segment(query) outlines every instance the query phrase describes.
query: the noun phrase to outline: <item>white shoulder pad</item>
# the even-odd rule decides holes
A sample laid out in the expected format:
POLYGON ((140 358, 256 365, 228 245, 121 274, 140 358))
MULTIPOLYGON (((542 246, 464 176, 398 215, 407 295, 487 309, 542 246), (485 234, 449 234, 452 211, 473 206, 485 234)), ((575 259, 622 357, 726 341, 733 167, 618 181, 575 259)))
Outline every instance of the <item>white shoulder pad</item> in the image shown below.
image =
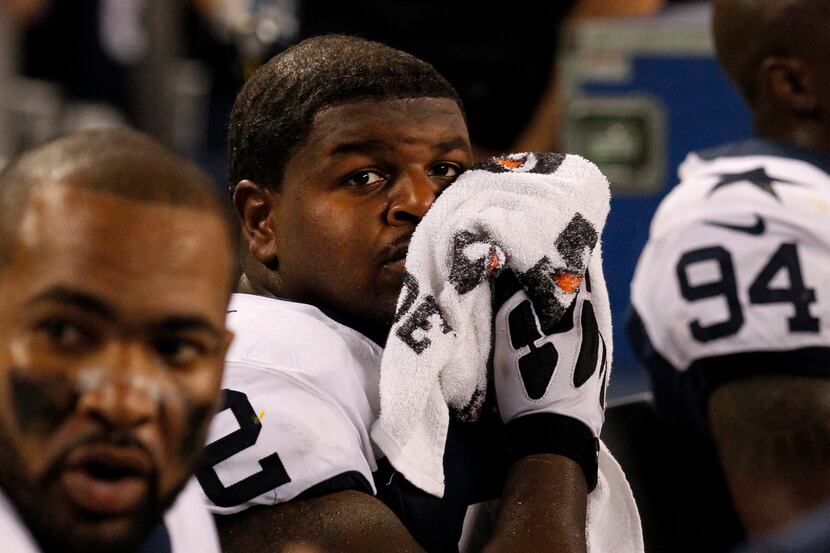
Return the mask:
POLYGON ((653 225, 650 238, 640 257, 631 287, 632 304, 642 321, 652 345, 676 369, 684 371, 698 359, 732 354, 765 351, 784 351, 830 345, 830 273, 826 270, 830 255, 830 197, 825 190, 791 184, 780 186, 778 199, 767 193, 747 187, 739 194, 736 186, 733 196, 705 198, 682 204, 670 197, 660 209, 661 220, 653 225), (683 224, 672 224, 671 213, 685 212, 683 224))
POLYGON ((262 298, 247 298, 241 302, 236 296, 228 323, 239 341, 229 354, 223 381, 224 407, 215 417, 210 429, 204 467, 197 474, 212 511, 224 514, 237 512, 255 504, 272 505, 290 500, 310 490, 324 490, 329 483, 348 481, 370 493, 374 493, 372 474, 376 467, 368 430, 377 413, 377 378, 372 382, 370 375, 379 371, 379 349, 352 330, 331 321, 314 308, 262 298), (271 309, 250 308, 252 302, 268 302, 271 309))
POLYGON ((170 539, 172 553, 187 553, 191 552, 210 553, 219 553, 221 550, 218 537, 213 518, 205 506, 202 497, 199 486, 195 479, 190 480, 181 492, 174 503, 165 514, 164 520, 170 539))
POLYGON ((0 490, 0 533, 4 550, 17 553, 39 553, 40 549, 36 541, 16 510, 4 493, 0 490))

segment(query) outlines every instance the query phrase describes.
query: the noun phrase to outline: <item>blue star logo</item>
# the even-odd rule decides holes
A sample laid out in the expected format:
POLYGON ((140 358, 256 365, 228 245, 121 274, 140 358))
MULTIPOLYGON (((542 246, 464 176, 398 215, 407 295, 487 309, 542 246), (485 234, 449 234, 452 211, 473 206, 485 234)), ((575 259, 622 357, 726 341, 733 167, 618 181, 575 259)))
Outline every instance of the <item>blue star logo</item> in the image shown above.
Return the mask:
POLYGON ((769 176, 763 166, 749 171, 741 173, 720 174, 718 183, 709 191, 708 195, 710 196, 720 189, 727 186, 740 183, 748 183, 756 187, 760 190, 773 196, 777 200, 781 201, 773 186, 773 183, 798 185, 798 183, 769 176))

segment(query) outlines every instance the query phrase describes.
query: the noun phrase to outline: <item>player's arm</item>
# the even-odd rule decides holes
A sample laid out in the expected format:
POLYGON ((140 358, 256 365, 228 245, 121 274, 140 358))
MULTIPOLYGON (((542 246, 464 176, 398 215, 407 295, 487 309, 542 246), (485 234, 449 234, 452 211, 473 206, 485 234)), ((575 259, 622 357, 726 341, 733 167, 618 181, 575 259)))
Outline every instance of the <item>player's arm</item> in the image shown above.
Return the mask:
POLYGON ((748 534, 755 537, 785 526, 830 497, 830 380, 805 376, 771 375, 745 378, 721 385, 710 396, 708 414, 712 432, 736 510, 748 534))
POLYGON ((483 553, 508 552, 541 552, 546 551, 569 552, 586 552, 585 525, 587 489, 582 468, 570 458, 554 454, 536 454, 524 457, 513 464, 508 475, 492 536, 483 553))
MULTIPOLYGON (((494 378, 499 409, 506 426, 510 455, 514 459, 503 491, 500 508, 492 537, 485 551, 586 552, 586 515, 587 495, 597 482, 597 439, 603 418, 604 394, 607 375, 607 350, 597 322, 588 278, 572 306, 548 335, 541 327, 532 302, 511 275, 505 273, 497 284, 496 297, 508 297, 497 310, 495 327, 494 378)), ((601 273, 601 267, 595 265, 592 270, 601 273)))
POLYGON ((223 550, 227 553, 362 553, 398 551, 403 552, 423 552, 396 516, 383 503, 368 494, 355 491, 342 491, 312 499, 299 499, 268 507, 255 507, 236 514, 218 517, 217 521, 223 550))

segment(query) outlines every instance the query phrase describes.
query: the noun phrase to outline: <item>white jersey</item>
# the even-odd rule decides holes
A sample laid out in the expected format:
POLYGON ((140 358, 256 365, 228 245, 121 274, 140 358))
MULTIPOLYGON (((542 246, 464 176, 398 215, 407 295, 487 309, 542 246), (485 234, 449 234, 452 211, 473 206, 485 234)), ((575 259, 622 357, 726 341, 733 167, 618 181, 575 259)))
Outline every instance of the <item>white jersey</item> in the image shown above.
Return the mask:
MULTIPOLYGON (((205 507, 201 490, 195 478, 191 478, 174 503, 164 516, 164 525, 169 538, 170 548, 170 553, 189 553, 193 552, 208 553, 220 553, 220 548, 218 536, 213 518, 205 507)), ((164 553, 164 549, 156 548, 148 548, 147 552, 164 553)))
POLYGON ((309 305, 234 293, 230 306, 227 325, 236 335, 228 353, 223 383, 225 407, 214 419, 209 431, 206 468, 197 473, 212 511, 223 514, 238 512, 253 505, 274 505, 302 496, 320 495, 354 487, 375 493, 372 474, 376 470, 375 457, 368 431, 378 414, 378 391, 381 348, 360 333, 329 318, 318 309, 309 305))
POLYGON ((38 553, 40 550, 35 540, 6 496, 0 491, 0 537, 0 543, 2 543, 4 551, 12 551, 16 553, 38 553))
MULTIPOLYGON (((295 499, 312 498, 352 488, 375 495, 403 520, 410 533, 426 550, 467 550, 478 519, 485 516, 476 506, 500 496, 508 466, 504 429, 497 413, 489 410, 474 424, 451 420, 444 456, 448 485, 443 498, 432 497, 405 481, 373 447, 368 431, 378 415, 380 370, 382 348, 358 332, 331 319, 314 306, 243 294, 235 294, 231 301, 227 323, 236 336, 228 354, 223 384, 224 405, 211 425, 203 467, 196 473, 210 509, 216 514, 232 514, 256 505, 274 505, 295 499)), ((600 393, 591 395, 591 404, 599 408, 600 393)), ((567 441, 568 436, 557 435, 557 442, 567 441)), ((540 442, 552 432, 544 432, 540 442)), ((618 512, 618 520, 628 519, 618 512)))
POLYGON ((651 370, 693 374, 703 395, 722 381, 750 373, 781 372, 830 375, 830 271, 826 270, 830 261, 830 160, 803 150, 758 139, 754 139, 707 153, 691 154, 679 168, 680 183, 660 205, 651 224, 649 239, 642 253, 631 286, 632 305, 641 322, 642 337, 634 339, 636 348, 651 370))
MULTIPOLYGON (((163 522, 154 531, 147 542, 140 548, 139 552, 156 553, 220 553, 220 548, 216 530, 213 520, 203 503, 202 497, 195 479, 191 479, 165 514, 163 522)), ((0 541, 3 551, 18 553, 39 553, 40 549, 37 543, 6 496, 0 492, 0 541)))

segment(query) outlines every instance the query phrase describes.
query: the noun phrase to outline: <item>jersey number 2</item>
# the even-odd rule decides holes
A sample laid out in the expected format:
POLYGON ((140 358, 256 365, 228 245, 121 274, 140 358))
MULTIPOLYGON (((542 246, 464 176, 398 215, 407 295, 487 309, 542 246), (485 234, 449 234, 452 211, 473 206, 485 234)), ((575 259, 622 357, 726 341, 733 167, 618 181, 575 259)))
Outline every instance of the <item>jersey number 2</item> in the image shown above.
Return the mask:
MULTIPOLYGON (((681 256, 676 269, 681 293, 685 299, 692 302, 722 296, 725 300, 730 314, 726 320, 704 326, 697 320, 691 322, 689 326, 693 337, 700 342, 707 342, 737 333, 745 322, 738 295, 734 265, 730 252, 719 245, 687 252, 681 256), (719 267, 720 279, 703 284, 693 285, 689 282, 688 269, 693 264, 715 261, 719 267)), ((815 289, 805 287, 796 245, 792 243, 783 243, 761 270, 749 288, 749 301, 753 304, 792 303, 795 315, 788 319, 789 332, 819 332, 819 319, 811 315, 809 306, 816 301, 815 289), (789 288, 772 288, 771 284, 774 278, 782 270, 788 274, 789 288)))
POLYGON ((223 389, 224 402, 222 410, 230 409, 239 425, 238 429, 206 446, 204 459, 201 468, 196 472, 196 476, 207 497, 218 507, 231 507, 240 504, 291 481, 277 453, 269 455, 259 461, 262 470, 227 487, 222 484, 214 468, 217 464, 254 445, 261 431, 261 423, 246 394, 235 390, 223 389))

